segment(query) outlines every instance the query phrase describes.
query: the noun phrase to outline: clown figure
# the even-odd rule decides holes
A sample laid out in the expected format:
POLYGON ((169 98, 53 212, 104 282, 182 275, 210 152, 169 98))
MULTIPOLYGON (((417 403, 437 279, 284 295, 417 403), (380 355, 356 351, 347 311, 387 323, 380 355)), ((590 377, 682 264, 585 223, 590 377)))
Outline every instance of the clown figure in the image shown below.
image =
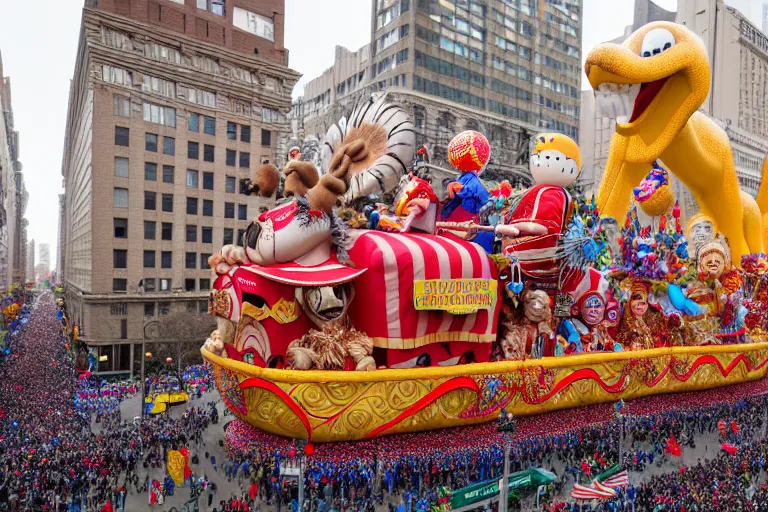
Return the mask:
POLYGON ((567 340, 568 345, 563 349, 562 353, 572 353, 621 350, 621 346, 614 342, 612 334, 618 322, 618 304, 611 296, 607 279, 597 269, 589 268, 586 273, 580 273, 581 279, 571 293, 574 302, 571 311, 573 318, 564 320, 559 327, 559 334, 567 340))
POLYGON ((512 238, 505 238, 502 246, 504 254, 515 256, 520 262, 523 273, 529 277, 540 278, 552 278, 558 273, 559 267, 556 254, 561 237, 566 228, 571 208, 571 197, 565 188, 576 181, 581 171, 581 158, 579 149, 575 142, 565 135, 553 133, 544 133, 536 136, 535 144, 530 161, 530 170, 536 185, 526 191, 517 205, 506 218, 505 227, 517 232, 512 238))

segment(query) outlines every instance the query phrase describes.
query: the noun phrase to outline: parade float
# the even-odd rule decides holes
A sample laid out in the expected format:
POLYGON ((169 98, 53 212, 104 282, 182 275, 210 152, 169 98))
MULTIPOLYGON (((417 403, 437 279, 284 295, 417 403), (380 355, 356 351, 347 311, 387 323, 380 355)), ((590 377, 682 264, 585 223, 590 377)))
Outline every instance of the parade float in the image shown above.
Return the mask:
MULTIPOLYGON (((221 397, 235 416, 269 433, 321 442, 349 440, 486 422, 496 419, 502 408, 516 415, 532 415, 554 410, 663 393, 694 391, 763 378, 768 367, 768 260, 763 253, 762 211, 768 211, 768 188, 762 187, 757 201, 739 190, 727 136, 698 110, 709 89, 709 70, 705 47, 688 29, 672 23, 654 23, 641 28, 622 45, 603 44, 588 55, 586 69, 590 82, 610 108, 631 107, 626 119, 619 117, 604 180, 597 198, 576 197, 571 189, 582 169, 577 143, 562 134, 539 133, 531 143, 530 170, 536 186, 517 192, 506 181, 489 190, 480 175, 492 156, 489 143, 480 132, 460 132, 448 146, 448 159, 459 173, 441 204, 426 176, 414 176, 410 164, 419 155, 409 114, 381 95, 360 104, 328 132, 320 171, 293 148, 285 170, 284 201, 252 222, 239 245, 227 245, 209 260, 215 277, 208 308, 219 324, 201 350, 213 367, 221 397), (683 220, 670 182, 671 174, 687 185, 696 196, 702 212, 683 220), (631 99, 613 99, 612 94, 629 93, 631 99)), ((253 183, 278 183, 277 168, 258 170, 253 183)), ((258 185, 254 194, 275 189, 258 185)))

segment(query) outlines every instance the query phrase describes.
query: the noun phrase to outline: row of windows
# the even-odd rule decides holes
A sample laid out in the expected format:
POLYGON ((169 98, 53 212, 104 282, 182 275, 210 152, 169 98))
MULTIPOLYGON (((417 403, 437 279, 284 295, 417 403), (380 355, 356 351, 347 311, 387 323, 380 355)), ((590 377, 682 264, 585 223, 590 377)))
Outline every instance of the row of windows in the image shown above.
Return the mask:
MULTIPOLYGON (((129 128, 120 126, 115 126, 115 145, 125 147, 129 147, 130 132, 129 128)), ((158 134, 145 133, 145 150, 151 152, 158 152, 158 134)), ((188 159, 195 160, 200 160, 200 142, 188 141, 187 155, 188 159)), ((215 145, 203 144, 203 161, 212 163, 215 162, 215 145)), ((172 137, 163 137, 163 154, 169 155, 173 155, 175 151, 175 139, 172 137)), ((225 156, 227 166, 235 166, 238 161, 237 155, 237 151, 230 149, 226 149, 225 156)), ((241 151, 239 157, 239 166, 247 169, 250 165, 250 153, 241 151)), ((271 146, 271 131, 267 130, 262 130, 262 142, 267 146, 271 146)))
MULTIPOLYGON (((176 128, 176 112, 174 108, 161 106, 148 103, 144 103, 144 121, 176 128)), ((216 135, 216 118, 194 113, 190 113, 188 119, 188 131, 199 133, 202 119, 202 132, 209 135, 216 135)), ((233 122, 227 122, 227 139, 232 140, 237 140, 238 125, 240 129, 240 138, 241 142, 251 143, 251 127, 247 125, 239 125, 233 122)), ((128 98, 116 94, 113 98, 113 114, 121 117, 130 117, 130 102, 128 98)), ((271 146, 271 130, 262 129, 262 146, 271 146)), ((175 154, 172 149, 165 154, 175 154)), ((174 140, 171 136, 165 138, 174 140)), ((155 148, 158 141, 155 140, 155 148)))
MULTIPOLYGON (((394 68, 404 62, 408 61, 408 48, 406 48, 393 55, 388 56, 372 66, 371 70, 372 76, 376 76, 394 68)), ((342 94, 343 90, 341 90, 342 94)))
POLYGON ((532 50, 526 46, 520 45, 510 40, 504 38, 498 35, 495 35, 495 42, 497 47, 505 51, 517 54, 529 61, 531 60, 532 50))
POLYGON ((410 5, 410 0, 400 0, 402 1, 393 5, 378 15, 376 28, 377 30, 387 25, 399 17, 403 13, 408 12, 410 5))
POLYGON ((541 75, 535 74, 534 77, 534 84, 561 94, 567 95, 578 100, 579 96, 579 92, 578 89, 565 83, 562 83, 551 79, 541 75))
POLYGON ((520 79, 524 81, 530 81, 531 75, 530 71, 526 68, 507 61, 496 55, 492 55, 492 68, 505 72, 509 75, 520 79))
POLYGON ((377 44, 377 52, 380 52, 388 48, 407 36, 409 32, 409 27, 408 23, 394 29, 379 37, 377 44))
POLYGON ((484 64, 485 60, 485 56, 484 52, 478 49, 468 47, 462 43, 456 42, 424 27, 416 25, 416 33, 417 37, 427 42, 432 46, 440 46, 442 49, 469 59, 475 63, 484 64))
MULTIPOLYGON (((123 239, 128 238, 128 218, 113 218, 114 238, 123 239)), ((156 240, 157 232, 157 221, 145 220, 143 222, 145 240, 156 240)), ((213 243, 213 228, 210 226, 200 226, 200 235, 201 243, 208 244, 213 243)), ((173 223, 167 222, 161 222, 161 240, 166 241, 171 241, 173 237, 173 223)), ((197 243, 197 226, 193 225, 185 225, 185 238, 186 242, 197 243)), ((235 232, 233 228, 224 228, 223 233, 223 245, 226 245, 235 243, 235 232)), ((238 219, 243 220, 247 220, 247 205, 237 205, 238 219)), ((244 230, 237 230, 237 237, 238 243, 241 241, 244 230)), ((232 205, 232 211, 234 214, 234 205, 232 205)))
POLYGON ((532 116, 530 112, 504 103, 489 100, 488 105, 488 110, 507 117, 518 119, 525 122, 530 123, 532 116))
MULTIPOLYGON (((159 280, 154 278, 143 278, 139 283, 138 287, 140 292, 171 291, 172 287, 172 282, 171 278, 160 278, 159 280)), ((113 278, 113 292, 127 292, 127 279, 121 278, 113 278)), ((160 314, 167 314, 167 312, 163 312, 163 303, 160 303, 161 309, 160 314)))
MULTIPOLYGON (((126 269, 127 265, 128 249, 113 249, 113 269, 126 269)), ((153 250, 143 250, 143 268, 156 268, 157 264, 157 251, 153 250)), ((160 268, 167 269, 173 268, 173 255, 172 251, 160 251, 160 268)), ((193 270, 197 269, 198 253, 194 252, 185 252, 185 268, 193 270)), ((202 271, 208 267, 208 261, 211 256, 211 253, 199 253, 199 267, 202 271)))
MULTIPOLYGON (((113 316, 128 316, 128 303, 115 303, 110 306, 110 314, 113 316)), ((191 301, 186 303, 188 312, 197 311, 201 313, 207 312, 207 301, 191 301)), ((155 316, 155 302, 144 303, 144 317, 155 316)), ((164 316, 170 314, 170 302, 158 302, 159 315, 164 316)), ((199 291, 205 291, 210 289, 210 279, 202 278, 199 281, 199 291)), ((195 291, 195 279, 185 279, 185 291, 195 291)), ((145 289, 147 283, 151 280, 155 283, 155 278, 147 278, 143 280, 145 289)))
MULTIPOLYGON (((115 157, 115 176, 123 178, 129 178, 129 159, 124 157, 115 157)), ((158 164, 150 162, 145 162, 144 167, 144 177, 146 181, 157 181, 158 177, 158 164)), ((175 167, 171 165, 162 165, 162 183, 175 184, 175 167)), ((187 168, 186 183, 187 188, 199 188, 199 171, 187 168)), ((202 188, 206 190, 214 190, 214 172, 202 172, 202 188)), ((225 176, 225 193, 236 193, 237 179, 232 176, 225 176)))
POLYGON ((481 88, 485 86, 485 77, 481 74, 445 60, 439 59, 425 54, 416 50, 415 55, 416 65, 427 69, 433 72, 452 77, 465 81, 471 81, 473 85, 481 88))
POLYGON ((519 33, 525 37, 532 38, 534 34, 534 28, 532 24, 526 20, 514 18, 499 11, 500 10, 493 9, 493 18, 498 24, 502 25, 507 29, 519 33))
POLYGON ((466 91, 452 88, 442 84, 425 79, 415 74, 414 79, 414 89, 429 94, 442 97, 449 100, 473 106, 480 109, 485 109, 485 99, 481 97, 472 94, 466 91))

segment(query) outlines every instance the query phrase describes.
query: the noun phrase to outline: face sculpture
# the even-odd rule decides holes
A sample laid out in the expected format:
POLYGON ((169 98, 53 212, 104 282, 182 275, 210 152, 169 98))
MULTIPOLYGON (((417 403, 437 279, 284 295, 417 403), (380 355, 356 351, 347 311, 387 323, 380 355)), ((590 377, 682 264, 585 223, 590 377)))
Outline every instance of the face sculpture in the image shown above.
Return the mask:
POLYGON ((716 279, 722 276, 725 270, 726 265, 724 256, 720 251, 710 250, 700 255, 699 260, 699 272, 703 274, 710 279, 716 279))
POLYGON ((646 293, 641 291, 634 291, 631 296, 629 303, 630 310, 632 315, 637 318, 642 318, 648 310, 648 297, 646 293))
POLYGON ((690 233, 692 242, 696 244, 702 243, 714 239, 714 227, 711 221, 704 219, 692 225, 690 233))
POLYGON ((591 295, 584 300, 581 313, 583 321, 588 325, 593 326, 598 324, 604 320, 606 308, 604 300, 600 296, 595 294, 596 295, 591 295))

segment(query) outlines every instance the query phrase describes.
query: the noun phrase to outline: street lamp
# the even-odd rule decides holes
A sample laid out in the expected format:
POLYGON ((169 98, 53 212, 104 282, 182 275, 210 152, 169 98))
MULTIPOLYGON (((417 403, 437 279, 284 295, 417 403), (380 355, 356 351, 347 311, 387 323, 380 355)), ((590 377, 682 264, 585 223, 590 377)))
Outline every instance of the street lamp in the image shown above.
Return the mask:
POLYGON ((146 359, 152 357, 151 353, 146 351, 147 328, 151 325, 155 324, 159 325, 159 320, 155 319, 152 319, 144 323, 142 331, 142 340, 140 376, 141 396, 141 415, 142 423, 145 416, 146 402, 145 362, 146 359))
POLYGON ((505 408, 501 408, 497 428, 498 431, 503 433, 505 437, 504 442, 504 463, 503 476, 500 488, 500 497, 499 512, 507 512, 508 507, 509 475, 509 460, 511 444, 516 428, 516 420, 512 413, 507 413, 505 408))
POLYGON ((623 464, 623 452, 624 430, 625 405, 623 400, 619 400, 615 405, 614 413, 615 419, 617 423, 619 428, 618 445, 618 462, 620 469, 623 464))
POLYGON ((298 512, 303 512, 304 492, 303 469, 303 461, 305 456, 305 452, 307 444, 307 440, 302 438, 296 439, 296 458, 299 464, 298 479, 298 512))

